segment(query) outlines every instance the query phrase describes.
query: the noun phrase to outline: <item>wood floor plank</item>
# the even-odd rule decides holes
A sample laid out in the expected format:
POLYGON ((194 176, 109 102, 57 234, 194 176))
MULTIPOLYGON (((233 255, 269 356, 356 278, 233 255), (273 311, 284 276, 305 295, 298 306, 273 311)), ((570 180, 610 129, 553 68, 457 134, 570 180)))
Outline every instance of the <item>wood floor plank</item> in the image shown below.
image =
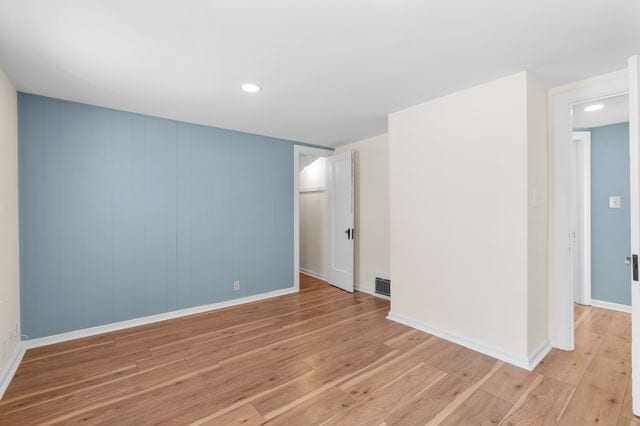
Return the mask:
POLYGON ((502 363, 494 361, 493 367, 480 380, 466 373, 450 373, 423 392, 409 403, 400 408, 384 420, 387 425, 403 424, 437 424, 442 421, 457 408, 474 392, 499 369, 502 363))
POLYGON ((512 406, 512 404, 481 390, 477 390, 444 420, 440 424, 444 426, 483 425, 495 425, 500 423, 512 406))
POLYGON ((250 398, 263 393, 275 387, 289 383, 313 371, 310 366, 299 361, 282 365, 263 364, 255 368, 250 368, 229 372, 223 371, 212 371, 201 376, 214 396, 209 400, 209 405, 217 410, 221 410, 228 406, 244 401, 249 401, 250 398))
POLYGON ((0 424, 7 422, 18 424, 30 423, 37 419, 39 421, 74 411, 78 411, 93 405, 124 397, 161 384, 186 375, 192 372, 184 361, 153 370, 127 376, 105 383, 100 383, 92 387, 75 392, 67 392, 41 400, 36 401, 29 405, 25 404, 17 409, 0 413, 0 424))
POLYGON ((613 359, 629 361, 631 352, 631 323, 626 315, 626 314, 621 313, 613 317, 609 330, 603 337, 602 342, 596 354, 613 359))
POLYGON ((258 413, 251 403, 248 403, 237 408, 205 422, 202 424, 210 426, 230 426, 234 425, 255 426, 265 423, 265 419, 258 413))
POLYGON ((576 330, 584 329, 594 334, 603 335, 608 331, 614 318, 618 313, 614 311, 603 309, 592 308, 589 315, 585 317, 576 330))
POLYGON ((109 424, 150 424, 155 423, 156 419, 161 418, 177 410, 182 406, 188 407, 207 399, 211 396, 208 390, 197 375, 185 378, 178 378, 168 383, 140 391, 128 396, 102 402, 89 407, 54 418, 43 423, 50 424, 63 423, 68 425, 77 424, 92 424, 96 423, 109 424))
POLYGON ((422 331, 412 329, 406 332, 399 336, 392 338, 384 343, 389 346, 402 352, 409 350, 414 347, 423 342, 434 337, 422 331))
POLYGON ((480 353, 471 350, 458 345, 453 345, 431 357, 424 361, 429 365, 433 366, 438 369, 453 374, 460 374, 463 376, 467 376, 478 379, 486 375, 495 364, 495 359, 480 353))
POLYGON ((537 424, 540 425, 556 425, 564 411, 567 404, 575 389, 573 385, 556 380, 539 374, 526 391, 501 423, 503 425, 537 424))
POLYGON ((621 409, 628 379, 630 375, 630 365, 628 361, 622 360, 616 360, 600 356, 596 356, 593 362, 568 405, 561 419, 560 425, 590 424, 609 425, 616 425, 621 409))
POLYGON ((544 376, 553 378, 559 381, 569 383, 576 386, 581 380, 588 367, 595 355, 592 353, 586 354, 575 350, 570 352, 559 350, 543 369, 541 372, 544 376))
POLYGON ((620 415, 627 418, 632 419, 636 418, 636 419, 640 420, 640 418, 638 418, 633 414, 632 407, 632 390, 631 392, 632 383, 631 376, 627 380, 627 384, 625 390, 625 394, 622 406, 620 415))
POLYGON ((366 425, 371 424, 378 424, 397 409, 411 402, 414 398, 444 377, 446 373, 424 364, 420 364, 399 377, 394 381, 381 388, 354 404, 349 408, 340 412, 326 423, 331 425, 354 424, 366 425))
POLYGON ((486 383, 484 383, 481 389, 490 394, 513 404, 517 402, 544 367, 555 354, 552 350, 545 358, 532 372, 512 365, 506 364, 501 367, 486 383))
POLYGON ((421 359, 425 349, 430 345, 431 341, 427 340, 413 348, 381 365, 351 379, 340 385, 340 389, 346 392, 353 398, 357 400, 365 398, 377 390, 388 384, 408 371, 423 363, 421 359))
POLYGON ((349 408, 355 401, 346 394, 336 387, 333 387, 300 404, 278 416, 270 420, 267 424, 272 425, 289 425, 298 426, 306 421, 307 423, 320 424, 326 421, 341 411, 349 408))
POLYGON ((640 418, 633 416, 632 418, 621 416, 617 424, 619 426, 633 426, 640 425, 640 418))

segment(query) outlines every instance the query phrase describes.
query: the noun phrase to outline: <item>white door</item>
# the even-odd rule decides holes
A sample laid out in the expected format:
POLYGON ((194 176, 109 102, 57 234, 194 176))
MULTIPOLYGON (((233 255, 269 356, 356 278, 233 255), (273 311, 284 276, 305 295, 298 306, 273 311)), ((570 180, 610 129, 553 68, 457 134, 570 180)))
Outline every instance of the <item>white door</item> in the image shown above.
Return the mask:
POLYGON ((326 219, 327 241, 326 245, 327 277, 329 283, 350 292, 354 292, 354 172, 352 152, 347 151, 336 155, 326 158, 326 190, 327 210, 326 219))
POLYGON ((640 252, 640 143, 639 134, 640 108, 639 89, 640 85, 639 56, 630 57, 628 66, 629 82, 629 93, 630 107, 629 111, 630 145, 630 206, 631 228, 632 276, 631 288, 632 298, 632 402, 634 415, 640 415, 640 286, 638 274, 638 256, 640 252))

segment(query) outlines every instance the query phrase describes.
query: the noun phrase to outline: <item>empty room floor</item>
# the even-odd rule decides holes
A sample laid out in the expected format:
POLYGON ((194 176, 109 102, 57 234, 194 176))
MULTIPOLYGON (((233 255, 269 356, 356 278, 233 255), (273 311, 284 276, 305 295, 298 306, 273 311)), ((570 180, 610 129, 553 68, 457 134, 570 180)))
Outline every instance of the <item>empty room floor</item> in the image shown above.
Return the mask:
POLYGON ((283 424, 474 424, 487 423, 518 424, 635 424, 630 405, 630 315, 576 305, 576 350, 572 352, 552 351, 532 373, 386 319, 389 302, 361 293, 349 294, 302 274, 300 293, 30 350, 26 354, 0 406, 0 424, 104 423, 109 424, 283 424))

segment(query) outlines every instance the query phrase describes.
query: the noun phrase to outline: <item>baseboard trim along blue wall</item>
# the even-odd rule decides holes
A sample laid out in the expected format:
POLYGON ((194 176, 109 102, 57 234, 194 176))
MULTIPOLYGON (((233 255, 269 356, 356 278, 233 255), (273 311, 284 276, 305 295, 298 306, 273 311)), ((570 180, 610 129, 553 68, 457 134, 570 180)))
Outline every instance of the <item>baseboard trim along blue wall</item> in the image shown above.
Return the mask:
POLYGON ((22 331, 32 339, 285 289, 293 286, 293 142, 216 128, 190 124, 38 96, 19 93, 19 147, 22 331), (240 281, 240 291, 234 291, 235 280, 240 281))

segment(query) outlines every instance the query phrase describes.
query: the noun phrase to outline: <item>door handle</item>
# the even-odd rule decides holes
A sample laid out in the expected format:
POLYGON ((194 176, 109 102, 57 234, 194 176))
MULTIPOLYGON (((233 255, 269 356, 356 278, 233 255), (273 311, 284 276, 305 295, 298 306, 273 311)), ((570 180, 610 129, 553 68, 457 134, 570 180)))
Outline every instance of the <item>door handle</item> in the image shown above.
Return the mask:
POLYGON ((627 265, 631 265, 631 256, 626 256, 625 259, 625 264, 627 265))
POLYGON ((638 256, 637 254, 633 254, 632 257, 632 269, 633 281, 638 282, 639 279, 638 274, 638 256))
POLYGON ((344 232, 347 234, 347 238, 348 240, 351 239, 351 228, 349 228, 344 232))

